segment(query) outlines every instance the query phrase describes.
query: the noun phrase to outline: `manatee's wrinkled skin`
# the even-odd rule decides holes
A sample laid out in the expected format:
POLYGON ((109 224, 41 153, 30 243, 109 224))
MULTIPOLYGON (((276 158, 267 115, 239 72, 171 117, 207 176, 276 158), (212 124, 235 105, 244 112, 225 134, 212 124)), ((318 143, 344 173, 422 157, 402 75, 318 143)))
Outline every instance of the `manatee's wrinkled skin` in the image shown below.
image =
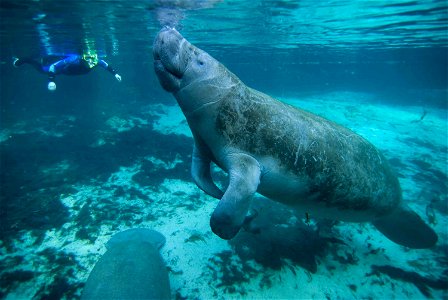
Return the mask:
POLYGON ((212 231, 224 239, 231 239, 240 229, 248 212, 253 195, 257 192, 271 199, 288 205, 316 217, 358 222, 370 221, 391 240, 411 248, 427 248, 435 244, 438 236, 417 215, 402 204, 401 191, 398 180, 391 170, 386 159, 373 145, 352 131, 321 117, 285 104, 247 86, 215 59, 205 52, 191 44, 174 29, 164 27, 155 39, 153 50, 155 71, 163 88, 173 94, 185 115, 195 140, 192 165, 192 176, 199 187, 211 196, 221 199, 210 220, 212 231), (224 194, 212 181, 209 170, 212 161, 229 174, 229 185, 224 194))
POLYGON ((90 274, 82 293, 81 299, 85 300, 90 299, 94 300, 101 299, 133 300, 140 299, 170 299, 170 287, 167 268, 158 250, 165 244, 165 237, 157 231, 141 228, 136 229, 131 229, 118 233, 111 238, 107 245, 107 251, 96 264, 90 274))

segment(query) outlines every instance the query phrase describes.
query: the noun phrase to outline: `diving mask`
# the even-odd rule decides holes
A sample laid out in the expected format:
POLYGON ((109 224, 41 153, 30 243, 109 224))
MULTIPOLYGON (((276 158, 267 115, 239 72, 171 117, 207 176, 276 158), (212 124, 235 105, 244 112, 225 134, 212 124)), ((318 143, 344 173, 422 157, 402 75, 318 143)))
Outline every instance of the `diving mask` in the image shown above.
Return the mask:
POLYGON ((95 67, 98 63, 98 58, 97 54, 91 53, 84 53, 82 57, 84 61, 86 61, 88 64, 90 68, 91 68, 95 67))

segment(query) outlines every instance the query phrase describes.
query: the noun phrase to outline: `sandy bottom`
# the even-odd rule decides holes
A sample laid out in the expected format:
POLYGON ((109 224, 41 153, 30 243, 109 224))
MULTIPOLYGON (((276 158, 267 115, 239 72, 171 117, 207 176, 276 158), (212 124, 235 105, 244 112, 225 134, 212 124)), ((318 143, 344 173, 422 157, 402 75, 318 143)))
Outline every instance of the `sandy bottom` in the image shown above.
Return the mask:
MULTIPOLYGON (((348 92, 339 92, 304 98, 281 100, 323 116, 349 128, 366 138, 383 151, 399 175, 404 197, 418 214, 435 229, 439 236, 438 247, 430 250, 410 250, 395 244, 384 237, 369 224, 336 223, 331 229, 331 235, 344 243, 329 243, 321 253, 315 255, 317 270, 312 272, 283 256, 281 267, 273 268, 249 258, 243 258, 235 253, 235 248, 212 233, 209 226, 209 217, 218 202, 197 188, 189 178, 163 177, 158 184, 144 186, 134 180, 144 166, 150 164, 153 172, 168 172, 184 165, 189 168, 189 161, 174 153, 170 162, 154 156, 145 156, 111 174, 107 179, 91 179, 90 183, 74 184, 69 192, 61 193, 58 198, 69 213, 68 220, 61 227, 47 230, 39 237, 29 231, 19 231, 20 235, 8 247, 0 241, 1 279, 9 282, 1 286, 5 299, 58 298, 68 298, 80 296, 83 285, 95 263, 106 250, 104 245, 114 233, 130 228, 143 227, 155 229, 164 234, 167 241, 161 253, 168 266, 173 299, 226 299, 233 298, 256 299, 299 299, 303 298, 324 299, 392 299, 447 298, 447 248, 446 182, 447 170, 447 111, 426 108, 426 116, 420 121, 424 111, 422 107, 380 105, 372 95, 348 92), (435 196, 438 200, 436 208, 427 213, 427 206, 435 196)), ((147 107, 148 115, 153 118, 152 124, 141 117, 114 117, 107 120, 108 134, 98 134, 98 140, 89 146, 95 148, 114 143, 113 134, 139 127, 151 126, 154 131, 175 136, 192 137, 179 107, 155 105, 147 107)), ((11 136, 23 134, 26 130, 26 125, 18 124, 14 127, 2 129, 0 142, 8 141, 11 136)), ((61 162, 42 171, 63 174, 72 169, 67 161, 61 162)), ((67 128, 56 131, 34 129, 36 134, 63 135, 67 128)), ((67 117, 65 125, 77 121, 72 117, 67 117)))

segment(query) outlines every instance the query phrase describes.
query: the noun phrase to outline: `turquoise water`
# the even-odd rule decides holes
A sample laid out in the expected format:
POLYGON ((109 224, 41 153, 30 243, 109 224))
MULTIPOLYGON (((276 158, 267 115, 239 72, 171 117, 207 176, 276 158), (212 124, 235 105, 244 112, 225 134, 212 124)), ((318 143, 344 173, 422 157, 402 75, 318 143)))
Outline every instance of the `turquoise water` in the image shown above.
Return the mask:
MULTIPOLYGON (((160 253, 169 269, 172 299, 280 298, 284 299, 447 298, 448 180, 447 159, 448 7, 446 1, 100 1, 49 1, 0 1, 0 16, 0 299, 77 299, 94 265, 106 250, 105 245, 113 234, 129 228, 144 227, 160 231, 168 240, 160 253), (393 244, 369 224, 335 223, 311 218, 311 226, 302 215, 257 197, 261 212, 257 222, 264 222, 267 229, 258 234, 243 232, 228 243, 210 232, 209 219, 218 202, 197 188, 190 176, 192 136, 175 99, 161 88, 153 69, 152 44, 157 33, 163 25, 175 26, 187 39, 216 58, 248 85, 287 103, 315 113, 351 129, 368 140, 384 153, 399 178, 405 201, 438 233, 439 241, 433 249, 412 250, 393 244), (85 76, 57 76, 58 90, 52 94, 47 89, 47 78, 29 66, 12 67, 12 57, 35 57, 78 53, 93 48, 122 76, 122 83, 99 67, 85 76)), ((216 168, 213 173, 216 180, 225 186, 226 174, 216 168)))

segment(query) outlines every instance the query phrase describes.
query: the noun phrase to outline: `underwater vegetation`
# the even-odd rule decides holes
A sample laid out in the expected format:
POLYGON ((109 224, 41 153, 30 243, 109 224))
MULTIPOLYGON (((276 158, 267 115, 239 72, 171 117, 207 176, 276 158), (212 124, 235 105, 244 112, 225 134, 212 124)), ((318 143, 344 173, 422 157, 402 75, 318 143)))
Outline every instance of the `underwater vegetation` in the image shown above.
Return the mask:
MULTIPOLYGON (((208 267, 211 274, 211 279, 210 284, 217 288, 223 288, 223 291, 230 294, 235 294, 237 293, 242 296, 246 295, 247 293, 242 283, 248 283, 259 272, 255 268, 246 263, 242 262, 236 257, 234 256, 232 251, 223 251, 217 254, 213 257, 209 259, 208 267)), ((216 291, 215 293, 217 297, 216 291)))
MULTIPOLYGON (((367 276, 375 276, 379 277, 381 273, 390 277, 390 278, 410 283, 416 286, 425 297, 431 298, 433 297, 429 288, 443 290, 448 290, 448 271, 445 272, 442 277, 438 278, 431 278, 425 277, 415 272, 407 271, 396 267, 385 265, 381 266, 377 265, 371 265, 372 272, 365 275, 367 276)), ((382 284, 379 281, 378 284, 382 284)))
MULTIPOLYGON (((0 275, 0 285, 1 289, 0 296, 2 298, 15 289, 20 284, 29 281, 38 277, 42 278, 44 283, 32 298, 34 299, 60 299, 64 297, 69 298, 75 298, 76 291, 84 284, 77 282, 76 270, 80 267, 74 255, 65 253, 53 248, 48 248, 38 253, 39 260, 34 262, 37 270, 39 265, 47 265, 52 266, 50 272, 51 276, 47 277, 48 275, 46 272, 25 270, 17 270, 10 272, 5 272, 0 275)), ((0 266, 2 268, 7 267, 11 268, 11 264, 16 265, 25 260, 25 256, 16 255, 14 257, 4 260, 0 266)))
MULTIPOLYGON (((29 133, 15 134, 9 139, 3 142, 0 151, 2 159, 2 168, 0 184, 0 238, 7 249, 11 240, 20 236, 20 230, 28 230, 41 240, 47 230, 59 228, 70 219, 67 209, 60 201, 61 195, 69 195, 77 192, 73 185, 89 184, 93 181, 102 182, 121 167, 131 165, 138 161, 143 161, 140 170, 134 175, 133 180, 143 186, 157 187, 165 178, 182 178, 189 181, 189 167, 184 162, 190 160, 190 138, 178 135, 166 135, 155 132, 148 128, 134 128, 121 132, 113 132, 108 128, 97 127, 97 132, 93 129, 84 130, 85 125, 82 119, 73 121, 69 129, 65 128, 63 134, 49 134, 44 130, 29 133), (171 169, 155 168, 151 162, 143 159, 144 157, 153 156, 161 160, 171 161, 176 154, 181 162, 171 169), (104 135, 113 134, 114 144, 106 143, 100 146, 91 146, 97 138, 98 130, 104 135), (148 135, 157 136, 150 139, 141 138, 148 135), (40 153, 37 157, 30 153, 40 153)), ((80 214, 76 219, 80 228, 79 237, 93 241, 95 236, 88 224, 93 224, 97 228, 97 221, 115 218, 114 208, 109 206, 107 212, 97 212, 104 215, 90 216, 91 205, 88 200, 80 210, 80 214)), ((110 188, 117 197, 123 196, 151 201, 136 188, 125 190, 117 186, 110 188)), ((24 129, 32 132, 34 128, 45 128, 47 120, 43 120, 24 129)))

